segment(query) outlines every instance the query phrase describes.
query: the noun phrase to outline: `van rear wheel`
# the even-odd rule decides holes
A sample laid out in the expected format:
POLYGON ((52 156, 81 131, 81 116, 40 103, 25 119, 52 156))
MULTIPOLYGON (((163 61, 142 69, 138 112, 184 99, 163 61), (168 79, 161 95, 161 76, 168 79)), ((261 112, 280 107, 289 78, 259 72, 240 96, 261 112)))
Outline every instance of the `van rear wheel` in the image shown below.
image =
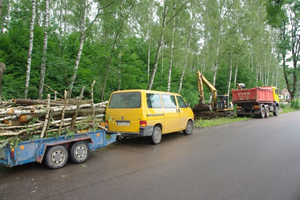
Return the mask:
POLYGON ((153 132, 151 138, 151 142, 156 145, 157 143, 158 145, 161 141, 162 136, 161 129, 159 126, 155 126, 153 130, 153 132))

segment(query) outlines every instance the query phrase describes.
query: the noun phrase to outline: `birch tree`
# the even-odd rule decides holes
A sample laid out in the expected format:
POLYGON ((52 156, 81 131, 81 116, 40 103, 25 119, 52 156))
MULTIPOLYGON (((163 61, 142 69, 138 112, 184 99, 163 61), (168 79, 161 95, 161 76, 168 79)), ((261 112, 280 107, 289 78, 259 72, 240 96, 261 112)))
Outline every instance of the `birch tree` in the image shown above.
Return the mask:
POLYGON ((164 34, 166 26, 167 8, 168 10, 167 1, 168 0, 165 0, 163 5, 162 22, 162 27, 158 44, 156 52, 154 65, 151 77, 149 83, 148 88, 146 89, 151 90, 154 80, 158 65, 158 63, 160 56, 161 50, 163 43, 164 38, 164 34))
POLYGON ((69 86, 69 98, 71 98, 71 96, 74 84, 76 78, 79 65, 82 53, 83 46, 84 44, 85 34, 85 30, 87 10, 87 0, 82 0, 84 1, 83 8, 83 12, 80 24, 81 24, 80 29, 81 35, 80 39, 79 48, 76 59, 75 64, 73 76, 72 76, 70 85, 69 86))
POLYGON ((34 26, 36 10, 36 1, 34 0, 32 0, 32 16, 30 26, 30 31, 29 46, 27 62, 26 78, 25 85, 25 96, 24 94, 25 99, 26 99, 28 95, 28 91, 30 79, 31 64, 32 52, 33 45, 34 31, 34 26))
MULTIPOLYGON (((169 92, 171 87, 171 79, 172 69, 173 61, 174 47, 175 35, 176 23, 176 19, 174 16, 173 20, 172 33, 172 41, 171 48, 170 59, 169 66, 168 79, 167 88, 167 92, 169 92)), ((175 1, 173 8, 174 14, 176 11, 176 3, 175 1)))
POLYGON ((49 9, 49 0, 45 0, 45 8, 44 25, 44 37, 43 54, 41 66, 40 75, 40 82, 38 95, 40 100, 43 99, 43 90, 45 78, 46 64, 47 44, 48 46, 48 27, 49 9))

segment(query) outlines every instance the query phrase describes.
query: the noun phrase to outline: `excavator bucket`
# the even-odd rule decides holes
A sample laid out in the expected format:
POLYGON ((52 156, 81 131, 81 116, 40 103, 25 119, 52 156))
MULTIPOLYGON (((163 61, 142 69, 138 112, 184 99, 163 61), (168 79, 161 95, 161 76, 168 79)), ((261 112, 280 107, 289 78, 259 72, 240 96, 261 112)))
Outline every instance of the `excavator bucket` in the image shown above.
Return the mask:
POLYGON ((211 104, 205 104, 201 103, 201 100, 198 105, 195 105, 193 109, 195 112, 200 111, 213 111, 212 106, 211 104))

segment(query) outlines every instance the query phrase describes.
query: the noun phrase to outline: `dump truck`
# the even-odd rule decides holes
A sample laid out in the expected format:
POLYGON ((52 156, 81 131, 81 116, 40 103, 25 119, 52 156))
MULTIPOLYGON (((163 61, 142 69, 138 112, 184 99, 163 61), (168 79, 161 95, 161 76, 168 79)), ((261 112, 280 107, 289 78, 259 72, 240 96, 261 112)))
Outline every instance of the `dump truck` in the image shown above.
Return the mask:
POLYGON ((218 95, 217 93, 217 89, 207 80, 203 74, 198 70, 196 74, 197 75, 198 87, 199 95, 200 99, 199 100, 199 104, 194 106, 193 111, 196 117, 204 119, 208 119, 216 117, 223 117, 235 115, 233 111, 234 109, 232 102, 230 102, 227 94, 222 95, 218 95), (205 103, 204 92, 204 90, 203 85, 204 85, 209 89, 212 94, 212 102, 210 103, 205 103))
POLYGON ((43 163, 51 169, 55 169, 64 167, 67 162, 69 157, 72 162, 77 164, 85 162, 89 156, 89 152, 105 146, 112 143, 116 141, 116 133, 109 136, 106 134, 105 130, 98 130, 96 131, 86 132, 73 134, 68 136, 64 135, 57 137, 52 137, 33 140, 22 141, 15 146, 8 145, 0 148, 0 164, 10 167, 21 165, 28 163, 34 162, 43 163))
POLYGON ((247 89, 232 89, 232 101, 236 106, 236 115, 239 117, 247 116, 252 115, 256 117, 265 118, 269 117, 270 112, 272 112, 274 116, 278 116, 280 107, 279 104, 278 91, 276 87, 268 86, 264 86, 266 87, 258 87, 247 89))

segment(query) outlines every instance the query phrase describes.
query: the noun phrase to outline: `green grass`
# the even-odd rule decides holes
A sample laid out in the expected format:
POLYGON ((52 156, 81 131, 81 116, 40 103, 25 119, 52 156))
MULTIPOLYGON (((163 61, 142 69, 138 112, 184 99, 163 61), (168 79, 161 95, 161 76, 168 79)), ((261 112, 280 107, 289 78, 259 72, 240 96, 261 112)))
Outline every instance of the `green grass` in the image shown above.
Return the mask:
POLYGON ((206 120, 195 120, 195 122, 194 126, 197 127, 205 127, 214 126, 218 125, 231 123, 240 121, 244 121, 248 119, 247 117, 228 117, 226 118, 217 118, 206 120))
POLYGON ((282 112, 279 113, 287 113, 297 111, 300 109, 296 109, 292 107, 291 106, 289 103, 288 105, 287 105, 282 106, 281 104, 282 112))

